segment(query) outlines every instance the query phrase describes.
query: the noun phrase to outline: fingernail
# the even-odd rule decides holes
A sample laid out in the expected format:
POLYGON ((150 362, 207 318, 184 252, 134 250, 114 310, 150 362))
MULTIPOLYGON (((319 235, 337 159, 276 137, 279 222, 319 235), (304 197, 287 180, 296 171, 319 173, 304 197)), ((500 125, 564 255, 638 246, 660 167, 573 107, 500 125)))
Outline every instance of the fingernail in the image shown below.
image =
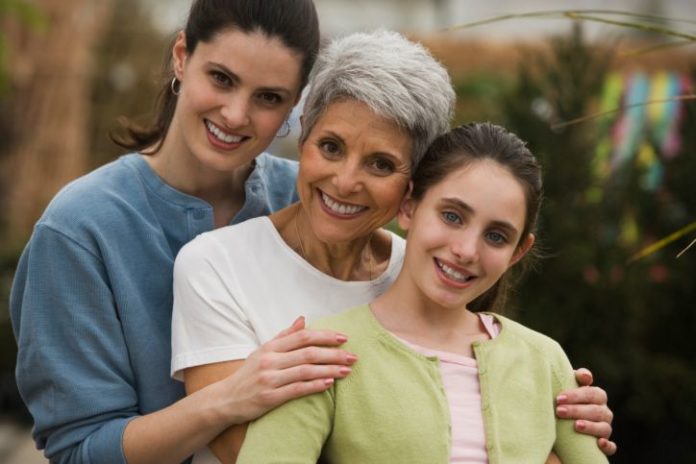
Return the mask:
POLYGON ((357 357, 357 356, 350 354, 349 353, 346 357, 347 362, 350 364, 352 364, 356 362, 358 358, 357 357))
POLYGON ((328 379, 324 379, 325 386, 326 385, 332 385, 334 383, 334 379, 332 378, 326 378, 328 379))
POLYGON ((568 399, 566 395, 558 395, 556 399, 557 403, 565 403, 567 400, 568 399))
POLYGON ((584 430, 586 427, 585 421, 579 420, 577 421, 576 422, 576 428, 580 430, 584 430))
POLYGON ((344 366, 340 368, 339 367, 339 371, 340 375, 345 376, 351 373, 352 371, 352 369, 348 367, 344 366))
POLYGON ((344 343, 348 340, 346 336, 341 334, 340 334, 336 336, 336 339, 338 343, 344 343))
POLYGON ((568 412, 567 408, 563 407, 559 407, 556 409, 557 415, 562 416, 566 416, 568 412))

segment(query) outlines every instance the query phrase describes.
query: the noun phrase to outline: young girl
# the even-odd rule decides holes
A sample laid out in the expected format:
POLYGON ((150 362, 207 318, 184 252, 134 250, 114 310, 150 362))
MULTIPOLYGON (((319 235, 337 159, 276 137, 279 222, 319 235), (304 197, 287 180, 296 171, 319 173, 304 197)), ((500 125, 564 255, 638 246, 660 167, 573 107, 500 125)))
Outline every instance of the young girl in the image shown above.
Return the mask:
POLYGON ((337 329, 349 336, 348 347, 360 357, 350 377, 336 382, 328 391, 293 401, 263 416, 250 426, 238 463, 315 463, 320 457, 331 463, 368 462, 442 463, 446 462, 543 463, 553 450, 565 464, 607 462, 592 438, 574 433, 572 421, 555 418, 553 400, 560 391, 575 386, 573 371, 560 346, 547 337, 488 310, 498 308, 507 274, 533 247, 535 226, 542 195, 540 167, 522 141, 497 125, 473 124, 457 128, 436 140, 414 174, 411 194, 403 203, 398 217, 401 227, 408 232, 404 265, 393 286, 371 303, 323 320, 316 326, 337 329))

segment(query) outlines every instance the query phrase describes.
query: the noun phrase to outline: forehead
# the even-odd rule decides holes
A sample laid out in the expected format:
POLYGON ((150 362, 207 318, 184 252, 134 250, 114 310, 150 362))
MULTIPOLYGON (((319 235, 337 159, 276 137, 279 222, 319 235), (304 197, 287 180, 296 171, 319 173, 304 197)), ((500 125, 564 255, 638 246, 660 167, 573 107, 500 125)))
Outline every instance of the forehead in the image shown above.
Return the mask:
POLYGON ((346 99, 332 102, 321 115, 312 129, 310 136, 316 136, 323 132, 333 132, 340 136, 347 143, 359 143, 380 146, 390 151, 397 151, 410 158, 413 143, 409 134, 390 119, 382 116, 371 110, 367 104, 353 99, 346 99))
POLYGON ((526 216, 526 198, 525 189, 515 176, 504 166, 495 161, 488 159, 475 160, 461 167, 450 173, 440 182, 431 187, 426 194, 433 200, 439 200, 443 198, 455 198, 469 205, 477 215, 491 221, 504 221, 515 225, 519 231, 523 229, 526 216))

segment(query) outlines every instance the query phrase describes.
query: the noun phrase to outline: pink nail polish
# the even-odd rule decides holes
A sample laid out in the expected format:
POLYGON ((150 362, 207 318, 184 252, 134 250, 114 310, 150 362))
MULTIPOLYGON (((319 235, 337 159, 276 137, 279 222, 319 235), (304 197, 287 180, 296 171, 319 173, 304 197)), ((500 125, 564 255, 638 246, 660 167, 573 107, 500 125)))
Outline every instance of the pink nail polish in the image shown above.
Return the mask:
POLYGON ((333 384, 334 383, 334 379, 332 378, 326 378, 328 379, 324 379, 324 384, 328 386, 333 384))
POLYGON ((356 362, 357 360, 357 356, 350 354, 349 353, 346 357, 347 362, 350 364, 352 364, 356 362))
POLYGON ((567 415, 568 411, 567 408, 563 407, 558 407, 556 410, 558 415, 562 417, 567 415))
POLYGON ((576 428, 579 430, 584 430, 586 427, 586 425, 584 421, 579 420, 577 421, 576 422, 576 428))
POLYGON ((348 340, 346 336, 344 335, 337 335, 336 338, 337 342, 341 344, 346 342, 348 340))
POLYGON ((340 375, 345 376, 351 373, 352 371, 352 369, 348 367, 344 366, 339 369, 339 371, 340 375))
POLYGON ((557 403, 560 404, 565 403, 567 400, 568 399, 566 395, 558 395, 556 399, 557 403))

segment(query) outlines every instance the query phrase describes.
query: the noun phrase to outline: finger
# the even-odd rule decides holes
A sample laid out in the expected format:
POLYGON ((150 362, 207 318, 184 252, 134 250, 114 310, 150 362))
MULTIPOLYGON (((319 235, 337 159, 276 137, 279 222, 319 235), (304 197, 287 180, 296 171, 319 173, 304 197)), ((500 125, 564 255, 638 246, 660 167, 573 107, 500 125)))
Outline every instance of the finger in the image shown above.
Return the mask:
POLYGON ((335 331, 327 330, 311 330, 303 329, 272 340, 265 345, 268 349, 275 352, 287 352, 310 346, 337 346, 346 342, 347 338, 345 335, 335 331))
POLYGON ((613 456, 617 451, 617 444, 605 438, 599 438, 598 441, 598 445, 604 454, 608 456, 613 456))
POLYGON ((605 391, 599 387, 592 387, 586 386, 562 391, 556 398, 557 404, 583 404, 606 405, 607 401, 607 395, 605 391))
POLYGON ((289 368, 262 374, 262 377, 267 374, 270 380, 269 386, 275 388, 279 388, 283 386, 297 382, 306 382, 316 380, 331 378, 343 378, 349 375, 353 371, 349 366, 341 365, 324 365, 304 364, 289 368))
POLYGON ((581 420, 576 420, 574 424, 574 429, 579 433, 580 433, 596 437, 597 438, 607 438, 611 435, 612 431, 611 427, 608 423, 604 422, 593 422, 581 420))
POLYGON ((302 365, 344 365, 349 366, 353 364, 357 361, 357 356, 344 350, 333 348, 311 346, 284 353, 275 353, 273 366, 277 369, 286 369, 302 365))
POLYGON ((576 405, 565 404, 556 407, 556 413, 559 418, 580 420, 592 422, 604 422, 610 425, 613 419, 613 414, 609 408, 601 405, 587 404, 582 404, 576 405))
POLYGON ((588 386, 592 385, 593 381, 593 376, 590 370, 584 368, 580 368, 575 371, 575 376, 576 380, 580 386, 588 386))
POLYGON ((299 316, 291 325, 291 326, 279 332, 273 339, 277 339, 299 331, 305 328, 305 320, 304 316, 299 316))
POLYGON ((302 382, 295 382, 276 389, 269 390, 261 395, 262 402, 266 409, 272 409, 290 400, 304 396, 325 391, 331 387, 334 383, 334 378, 328 378, 302 382))

